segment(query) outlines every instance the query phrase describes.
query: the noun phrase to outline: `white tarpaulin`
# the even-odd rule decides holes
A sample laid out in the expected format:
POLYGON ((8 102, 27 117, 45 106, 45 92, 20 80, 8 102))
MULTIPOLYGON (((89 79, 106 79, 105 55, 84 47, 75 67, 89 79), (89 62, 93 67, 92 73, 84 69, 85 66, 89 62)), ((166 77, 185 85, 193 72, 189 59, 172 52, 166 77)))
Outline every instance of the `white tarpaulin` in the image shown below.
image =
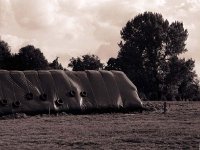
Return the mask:
POLYGON ((127 77, 123 72, 117 71, 80 71, 76 72, 72 71, 52 70, 48 71, 10 71, 0 70, 0 115, 8 114, 13 113, 25 113, 60 112, 82 112, 90 110, 117 109, 129 109, 133 110, 135 109, 142 108, 142 103, 137 93, 136 87, 127 77))

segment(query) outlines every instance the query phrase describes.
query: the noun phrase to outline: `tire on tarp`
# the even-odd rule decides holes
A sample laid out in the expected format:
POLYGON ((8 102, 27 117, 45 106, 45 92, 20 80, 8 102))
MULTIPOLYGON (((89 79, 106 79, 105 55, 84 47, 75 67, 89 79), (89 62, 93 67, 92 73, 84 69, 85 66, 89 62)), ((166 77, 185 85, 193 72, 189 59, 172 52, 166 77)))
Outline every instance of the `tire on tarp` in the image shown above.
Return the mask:
MULTIPOLYGON (((11 70, 10 75, 12 79, 15 83, 20 88, 20 92, 17 92, 15 95, 17 96, 17 100, 21 102, 20 106, 16 106, 15 108, 21 108, 21 112, 29 114, 35 114, 35 113, 48 111, 48 106, 49 106, 48 102, 44 103, 39 100, 39 96, 41 95, 42 91, 39 90, 40 88, 32 83, 33 81, 32 82, 27 78, 27 74, 35 76, 37 82, 40 82, 36 72, 32 71, 31 72, 25 71, 26 72, 16 71, 12 71, 11 70)), ((14 104, 13 106, 15 106, 14 104)))
POLYGON ((12 105, 14 97, 12 88, 13 88, 9 78, 10 74, 9 71, 4 70, 0 70, 0 99, 1 101, 6 100, 7 102, 7 104, 6 105, 2 104, 0 104, 0 116, 10 114, 12 113, 12 105))
POLYGON ((77 79, 76 80, 76 81, 79 85, 80 90, 79 92, 81 93, 79 93, 82 99, 82 104, 84 108, 84 112, 85 111, 89 112, 94 110, 97 109, 97 104, 96 99, 93 92, 91 85, 87 76, 87 73, 83 71, 74 71, 73 73, 77 79))
MULTIPOLYGON (((26 100, 31 106, 32 109, 35 109, 31 112, 34 113, 48 113, 52 111, 55 111, 52 100, 52 98, 49 98, 46 92, 46 90, 48 89, 44 88, 43 82, 42 82, 38 73, 38 71, 34 71, 30 70, 32 71, 24 71, 25 76, 27 80, 27 82, 31 88, 30 89, 30 93, 34 94, 33 95, 33 100, 26 100)), ((47 78, 50 78, 49 83, 52 83, 51 76, 47 78)), ((53 91, 53 89, 49 91, 53 91)), ((48 74, 50 73, 45 73, 48 74)), ((52 84, 51 86, 53 86, 52 84)))
POLYGON ((77 89, 73 83, 72 84, 70 77, 64 72, 66 71, 60 70, 53 70, 51 71, 50 71, 53 78, 55 84, 55 88, 57 92, 59 98, 62 99, 63 103, 64 104, 59 107, 58 111, 64 111, 69 112, 67 111, 74 112, 78 111, 77 112, 81 110, 79 102, 79 98, 77 93, 77 89))
POLYGON ((51 113, 57 112, 57 108, 55 104, 56 100, 58 99, 58 95, 56 90, 55 87, 55 83, 53 78, 50 72, 50 71, 43 70, 39 70, 38 72, 38 76, 41 86, 42 91, 40 96, 39 97, 39 98, 42 104, 43 103, 47 103, 48 107, 48 111, 49 113, 53 112, 51 113))

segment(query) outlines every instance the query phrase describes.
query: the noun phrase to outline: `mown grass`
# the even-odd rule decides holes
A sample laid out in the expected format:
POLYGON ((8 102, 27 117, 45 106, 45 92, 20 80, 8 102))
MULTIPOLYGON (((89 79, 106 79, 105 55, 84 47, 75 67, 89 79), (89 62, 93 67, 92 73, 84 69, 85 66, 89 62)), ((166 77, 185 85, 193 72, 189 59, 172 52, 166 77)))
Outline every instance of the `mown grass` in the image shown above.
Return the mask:
MULTIPOLYGON (((27 116, 17 119, 11 118, 7 119, 3 118, 0 121, 0 149, 194 149, 198 150, 200 141, 200 102, 168 102, 170 106, 167 113, 163 114, 162 110, 158 109, 152 112, 146 111, 142 113, 129 113, 125 114, 121 113, 101 114, 79 115, 61 114, 59 115, 27 116)), ((150 102, 156 105, 162 106, 162 103, 158 102, 150 102)))

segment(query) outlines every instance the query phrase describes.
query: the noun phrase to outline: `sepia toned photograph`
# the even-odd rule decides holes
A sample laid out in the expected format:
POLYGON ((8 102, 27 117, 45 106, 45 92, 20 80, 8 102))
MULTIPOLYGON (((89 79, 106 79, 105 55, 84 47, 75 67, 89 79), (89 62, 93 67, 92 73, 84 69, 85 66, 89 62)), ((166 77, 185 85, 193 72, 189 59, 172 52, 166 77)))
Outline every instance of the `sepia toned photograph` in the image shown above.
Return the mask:
POLYGON ((0 150, 200 150, 200 19, 200 0, 0 0, 0 150))

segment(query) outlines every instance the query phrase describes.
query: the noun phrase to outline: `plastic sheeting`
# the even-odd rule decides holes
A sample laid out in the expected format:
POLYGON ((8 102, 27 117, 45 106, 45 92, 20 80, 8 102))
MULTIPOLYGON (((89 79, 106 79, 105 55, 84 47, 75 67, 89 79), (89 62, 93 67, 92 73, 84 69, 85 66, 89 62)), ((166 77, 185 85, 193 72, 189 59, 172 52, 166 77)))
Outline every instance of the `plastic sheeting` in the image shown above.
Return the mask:
POLYGON ((131 108, 129 109, 134 108, 141 107, 141 101, 138 95, 136 86, 132 83, 124 73, 120 71, 112 71, 112 72, 114 75, 116 81, 119 88, 123 103, 123 107, 126 108, 131 108))
POLYGON ((0 70, 0 115, 15 113, 40 113, 63 112, 82 112, 90 110, 113 109, 133 109, 142 108, 142 103, 137 93, 137 89, 134 84, 130 81, 124 73, 119 71, 77 71, 79 72, 57 70, 43 71, 45 70, 37 71, 12 71, 0 70))
POLYGON ((113 73, 112 72, 104 71, 100 71, 101 74, 107 89, 111 105, 111 107, 115 108, 119 108, 124 106, 123 105, 121 94, 118 86, 113 73))
POLYGON ((59 99, 62 100, 63 104, 59 104, 57 103, 58 108, 59 106, 58 110, 63 111, 67 110, 65 111, 81 110, 79 102, 79 95, 78 97, 77 92, 78 84, 76 87, 73 83, 73 80, 69 78, 65 72, 60 70, 58 71, 52 70, 54 71, 50 71, 54 80, 55 87, 56 91, 57 94, 59 99))

